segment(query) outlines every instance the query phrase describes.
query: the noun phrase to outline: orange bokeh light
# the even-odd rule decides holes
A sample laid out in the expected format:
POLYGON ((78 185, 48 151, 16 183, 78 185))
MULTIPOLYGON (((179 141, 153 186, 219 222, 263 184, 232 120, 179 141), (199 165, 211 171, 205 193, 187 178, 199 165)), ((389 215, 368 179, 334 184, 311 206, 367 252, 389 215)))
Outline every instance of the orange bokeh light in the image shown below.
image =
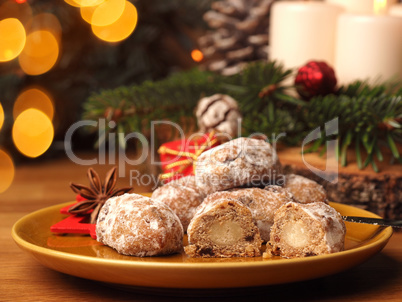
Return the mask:
POLYGON ((69 0, 75 3, 75 6, 80 7, 90 7, 97 6, 103 3, 104 2, 111 1, 109 0, 69 0))
POLYGON ((191 55, 192 59, 196 62, 200 62, 202 61, 204 57, 202 52, 200 50, 196 49, 194 49, 193 51, 192 49, 191 55))
POLYGON ((45 113, 52 121, 54 114, 54 109, 53 102, 50 97, 48 93, 46 93, 43 89, 37 88, 28 88, 23 91, 17 98, 14 104, 13 111, 13 115, 14 119, 24 111, 30 108, 34 108, 39 110, 45 113))
POLYGON ((121 18, 126 6, 127 1, 123 0, 108 0, 101 4, 102 5, 97 6, 92 15, 90 23, 95 26, 105 26, 110 25, 116 22, 120 18, 121 18))
POLYGON ((61 39, 62 29, 61 24, 56 16, 50 13, 41 13, 36 15, 30 20, 26 23, 26 29, 28 33, 30 33, 41 30, 44 31, 48 31, 53 34, 53 35, 57 40, 59 44, 61 39))
POLYGON ((105 41, 110 42, 118 42, 123 40, 130 36, 134 30, 136 26, 138 18, 138 14, 136 9, 134 5, 130 2, 126 0, 125 8, 120 18, 115 22, 107 26, 97 26, 93 24, 91 25, 93 33, 99 38, 105 41))
POLYGON ((4 115, 4 111, 2 106, 0 102, 0 131, 2 127, 2 124, 3 126, 5 116, 4 115))
POLYGON ((12 183, 12 182, 14 178, 15 170, 13 162, 10 156, 4 151, 0 149, 0 193, 2 193, 7 190, 12 183))
POLYGON ((26 41, 26 33, 24 27, 18 19, 12 18, 8 18, 0 21, 0 62, 4 62, 12 60, 18 56, 22 51, 25 45, 26 41))
POLYGON ((39 156, 45 152, 50 146, 53 140, 54 134, 54 129, 51 121, 47 115, 36 109, 31 108, 24 111, 16 118, 12 130, 12 137, 15 145, 20 152, 26 156, 34 158, 39 156))
POLYGON ((59 54, 59 45, 57 40, 51 32, 44 30, 38 30, 33 32, 28 35, 25 47, 21 53, 19 57, 19 63, 21 68, 26 74, 33 75, 39 75, 44 73, 50 70, 55 64, 58 58, 59 54))
POLYGON ((90 24, 91 24, 92 17, 97 7, 95 6, 91 6, 93 7, 81 7, 80 9, 80 13, 83 20, 90 24))
POLYGON ((63 1, 70 5, 74 7, 80 7, 79 3, 78 5, 74 0, 65 0, 63 1))

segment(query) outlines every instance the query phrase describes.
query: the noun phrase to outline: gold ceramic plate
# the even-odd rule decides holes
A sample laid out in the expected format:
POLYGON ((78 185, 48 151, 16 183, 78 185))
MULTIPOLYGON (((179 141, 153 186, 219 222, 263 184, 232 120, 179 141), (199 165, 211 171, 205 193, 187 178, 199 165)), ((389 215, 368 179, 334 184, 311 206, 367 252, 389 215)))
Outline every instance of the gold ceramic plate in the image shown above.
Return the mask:
MULTIPOLYGON (((170 256, 141 258, 121 255, 110 248, 101 244, 85 235, 57 235, 50 232, 50 226, 66 217, 59 213, 60 208, 69 204, 68 203, 39 210, 24 217, 15 224, 12 230, 12 235, 17 244, 24 250, 31 254, 42 264, 54 270, 75 276, 114 284, 123 286, 170 288, 223 288, 260 286, 292 282, 311 279, 337 273, 357 265, 363 262, 377 253, 385 246, 392 234, 392 229, 354 223, 346 223, 347 230, 345 251, 328 255, 316 256, 299 259, 283 259, 279 258, 267 259, 262 258, 196 259, 187 257, 184 253, 170 256)), ((336 203, 330 204, 343 215, 377 217, 377 215, 357 208, 336 203)))

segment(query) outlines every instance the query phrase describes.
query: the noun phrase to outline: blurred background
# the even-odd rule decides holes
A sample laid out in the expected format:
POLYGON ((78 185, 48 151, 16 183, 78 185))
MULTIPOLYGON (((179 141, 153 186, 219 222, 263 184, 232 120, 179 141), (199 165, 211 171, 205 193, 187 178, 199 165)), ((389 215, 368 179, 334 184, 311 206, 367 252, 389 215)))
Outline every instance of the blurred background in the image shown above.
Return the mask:
MULTIPOLYGON (((238 52, 239 57, 235 63, 268 58, 268 28, 270 7, 274 0, 226 0, 222 1, 202 0, 0 0, 0 169, 1 179, 0 193, 8 188, 12 180, 15 166, 23 163, 52 158, 65 153, 63 140, 67 129, 74 123, 82 119, 83 104, 93 93, 126 85, 140 84, 147 80, 155 81, 164 78, 175 71, 187 70, 205 63, 206 52, 198 50, 207 45, 215 33, 221 45, 212 45, 212 52, 218 54, 224 43, 234 42, 246 49, 253 48, 253 54, 238 52), (218 25, 229 22, 230 8, 237 5, 245 7, 244 14, 241 19, 246 21, 236 33, 237 41, 229 41, 233 34, 225 29, 220 30, 218 25), (216 30, 207 34, 212 26, 216 30)), ((97 139, 97 133, 78 132, 73 136, 74 150, 93 150, 97 139)), ((232 69, 221 69, 228 73, 238 71, 235 64, 232 69)), ((209 65, 211 71, 223 62, 218 61, 216 66, 209 65)))
MULTIPOLYGON (((1 178, 5 181, 13 166, 28 162, 56 156, 63 151, 63 141, 66 130, 81 117, 83 103, 91 93, 101 90, 151 80, 160 79, 177 70, 185 70, 195 66, 200 59, 199 55, 192 59, 192 51, 197 49, 196 40, 206 27, 202 17, 206 10, 210 8, 211 0, 189 0, 183 1, 167 0, 67 0, 63 1, 45 0, 0 0, 0 162, 1 178)), ((93 148, 96 138, 90 135, 76 134, 73 139, 76 150, 93 148)), ((0 191, 6 188, 6 183, 0 191)))

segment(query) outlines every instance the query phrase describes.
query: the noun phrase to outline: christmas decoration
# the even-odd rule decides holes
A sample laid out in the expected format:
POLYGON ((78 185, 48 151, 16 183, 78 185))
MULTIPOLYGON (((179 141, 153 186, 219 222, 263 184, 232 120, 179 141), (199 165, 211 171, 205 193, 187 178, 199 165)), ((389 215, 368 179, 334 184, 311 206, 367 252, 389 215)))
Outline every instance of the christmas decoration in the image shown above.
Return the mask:
MULTIPOLYGON (((143 130, 144 121, 167 119, 177 122, 184 126, 179 119, 183 117, 191 117, 201 96, 206 96, 218 93, 228 95, 238 101, 239 110, 242 114, 242 136, 248 136, 256 132, 262 133, 269 138, 275 137, 280 133, 287 133, 280 142, 289 145, 300 145, 307 134, 318 127, 325 130, 325 123, 338 116, 339 129, 338 134, 330 137, 342 143, 342 148, 337 150, 343 165, 347 164, 347 151, 353 147, 357 155, 356 159, 362 169, 367 165, 376 166, 375 160, 380 154, 375 146, 380 146, 392 151, 394 160, 400 158, 397 146, 402 140, 400 119, 402 115, 402 83, 381 83, 374 85, 358 81, 342 87, 330 94, 314 96, 307 102, 289 95, 283 83, 292 73, 274 62, 262 63, 250 63, 238 74, 231 76, 218 75, 207 71, 195 70, 176 73, 162 81, 145 83, 140 85, 107 90, 91 96, 86 103, 83 119, 96 119, 103 117, 107 108, 122 109, 116 128, 121 132, 126 133, 143 130), (161 99, 165 100, 163 104, 159 103, 161 99), (369 151, 365 158, 364 151, 369 151)), ((323 132, 320 139, 315 141, 311 148, 305 148, 305 152, 325 152, 326 136, 323 132)))
POLYGON ((168 143, 162 144, 158 151, 164 172, 160 175, 160 179, 165 183, 185 176, 194 174, 194 166, 197 159, 203 152, 220 144, 219 141, 214 132, 209 133, 189 140, 181 140, 173 141, 168 143))
POLYGON ((218 72, 224 75, 230 75, 237 74, 244 67, 244 63, 259 60, 266 60, 268 55, 268 36, 269 16, 271 5, 274 1, 270 0, 224 0, 212 2, 211 9, 204 14, 204 19, 211 29, 203 36, 198 41, 205 58, 205 64, 208 70, 218 72))
MULTIPOLYGON (((303 102, 287 95, 286 87, 281 83, 292 74, 290 70, 286 70, 280 65, 274 62, 265 63, 260 62, 250 64, 239 74, 232 76, 222 76, 211 72, 194 69, 187 71, 174 73, 165 79, 153 82, 149 81, 140 85, 124 86, 111 90, 105 90, 92 94, 84 105, 84 113, 81 119, 88 120, 96 120, 106 117, 107 124, 115 115, 116 128, 106 130, 124 133, 138 132, 146 133, 151 121, 167 119, 180 125, 185 133, 193 132, 194 122, 194 111, 200 98, 218 93, 228 95, 237 100, 239 109, 242 114, 242 135, 247 136, 258 130, 271 138, 271 134, 283 132, 293 133, 298 126, 293 112, 283 109, 286 104, 291 105, 291 109, 296 105, 303 105, 303 102), (270 93, 260 96, 262 90, 272 86, 276 88, 270 93), (113 112, 120 112, 114 115, 113 112)), ((105 135, 100 137, 98 144, 103 143, 109 136, 105 135)), ((98 131, 95 127, 91 127, 91 131, 98 131)), ((293 140, 292 136, 285 137, 293 140)))
POLYGON ((97 217, 102 206, 110 197, 117 196, 128 192, 132 190, 131 188, 114 189, 117 180, 116 167, 115 167, 108 171, 104 183, 102 183, 98 174, 91 168, 88 169, 87 175, 90 182, 90 187, 78 184, 71 183, 70 186, 75 193, 77 193, 76 198, 77 203, 65 207, 60 210, 60 214, 67 214, 71 216, 51 226, 51 231, 57 233, 70 233, 89 234, 92 238, 96 239, 96 223, 97 217))
POLYGON ((161 81, 128 87, 124 87, 95 94, 87 101, 85 119, 96 119, 102 117, 107 108, 122 109, 116 122, 120 132, 144 131, 142 121, 169 119, 180 121, 179 110, 181 117, 191 117, 200 97, 209 96, 217 93, 228 95, 237 101, 239 110, 242 114, 242 136, 248 136, 256 132, 262 134, 278 143, 282 146, 278 152, 286 171, 306 176, 315 180, 325 187, 332 201, 355 205, 375 212, 385 217, 400 218, 402 213, 400 191, 402 181, 399 167, 402 136, 402 82, 391 82, 372 84, 357 81, 341 87, 332 93, 314 96, 307 102, 286 92, 289 87, 283 84, 291 74, 290 70, 285 70, 275 62, 248 64, 238 75, 224 76, 206 71, 196 70, 176 73, 161 81), (313 175, 301 158, 301 153, 308 158, 308 162, 319 163, 318 169, 326 171, 325 156, 328 140, 334 140, 338 142, 335 152, 339 157, 340 163, 338 177, 338 183, 334 184, 313 175), (307 135, 317 128, 321 130, 321 135, 309 145, 300 148, 307 135), (338 131, 329 135, 325 132, 326 123, 338 117, 338 131), (166 100, 167 104, 161 103, 160 99, 166 100), (149 108, 158 108, 156 112, 149 108), (285 136, 277 137, 284 132, 285 136), (314 151, 317 154, 306 154, 314 151))
MULTIPOLYGON (((366 168, 370 163, 374 171, 379 171, 375 159, 383 160, 382 150, 389 150, 394 160, 399 161, 400 156, 397 144, 402 142, 402 126, 399 121, 402 114, 402 88, 382 85, 372 87, 366 83, 358 82, 340 89, 337 93, 324 96, 317 96, 311 99, 302 112, 301 118, 306 122, 306 129, 315 129, 338 117, 338 131, 337 138, 339 142, 337 152, 342 166, 346 166, 348 161, 347 156, 349 150, 353 148, 355 152, 355 161, 360 169, 366 168), (362 155, 366 154, 365 160, 362 155)), ((326 151, 325 146, 328 139, 325 134, 326 129, 322 128, 322 134, 306 152, 326 151)))
POLYGON ((87 216, 83 215, 73 215, 68 212, 69 208, 75 205, 81 203, 77 199, 78 203, 64 207, 60 209, 60 213, 65 215, 69 215, 68 217, 55 224, 51 226, 50 230, 54 233, 65 234, 88 234, 94 239, 96 239, 96 224, 90 223, 87 222, 87 216))
POLYGON ((326 95, 334 92, 337 81, 334 70, 327 63, 323 62, 314 61, 310 61, 299 69, 295 79, 295 83, 297 91, 302 98, 308 100, 315 96, 322 95, 326 95))
POLYGON ((102 183, 98 174, 91 168, 88 169, 87 175, 90 182, 90 187, 79 184, 71 183, 70 187, 71 187, 74 192, 78 194, 82 197, 86 199, 72 206, 67 211, 72 214, 90 214, 90 223, 95 224, 100 210, 106 201, 111 197, 120 195, 128 192, 133 189, 130 187, 119 189, 114 189, 117 179, 116 170, 116 166, 107 173, 104 184, 102 183))
POLYGON ((209 132, 214 130, 220 133, 219 139, 228 140, 237 137, 239 129, 238 129, 241 122, 241 115, 239 111, 237 102, 231 96, 220 94, 214 94, 214 95, 200 99, 195 110, 198 125, 201 132, 209 132))
MULTIPOLYGON (((198 100, 204 95, 210 95, 215 93, 219 88, 219 84, 215 83, 215 76, 209 72, 204 72, 197 69, 193 69, 189 71, 175 73, 165 79, 158 81, 146 81, 140 85, 124 86, 111 90, 103 90, 98 93, 92 94, 84 105, 83 119, 96 120, 100 118, 106 118, 107 123, 112 120, 116 122, 117 127, 108 131, 114 131, 118 130, 121 133, 137 132, 146 133, 149 129, 151 121, 167 119, 180 125, 186 134, 193 125, 189 125, 183 122, 183 117, 187 117, 192 118, 194 110, 198 100)), ((108 136, 106 135, 99 138, 97 145, 102 144, 108 136)), ((97 130, 93 128, 91 130, 97 130)))

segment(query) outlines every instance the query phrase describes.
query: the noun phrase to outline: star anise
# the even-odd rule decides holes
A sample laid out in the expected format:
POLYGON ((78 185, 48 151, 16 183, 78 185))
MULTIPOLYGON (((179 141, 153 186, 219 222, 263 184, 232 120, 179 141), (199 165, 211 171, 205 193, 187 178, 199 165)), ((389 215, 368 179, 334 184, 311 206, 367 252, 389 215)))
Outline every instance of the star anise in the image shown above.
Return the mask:
POLYGON ((87 200, 81 201, 74 205, 69 208, 68 212, 72 214, 88 214, 90 210, 94 210, 90 214, 90 223, 95 225, 100 209, 108 199, 113 196, 118 196, 122 194, 126 193, 132 190, 132 187, 128 187, 114 190, 116 184, 117 178, 116 171, 116 167, 113 167, 107 174, 103 185, 98 174, 91 168, 89 168, 87 174, 91 186, 86 186, 79 184, 71 183, 70 186, 74 192, 80 195, 87 200))

